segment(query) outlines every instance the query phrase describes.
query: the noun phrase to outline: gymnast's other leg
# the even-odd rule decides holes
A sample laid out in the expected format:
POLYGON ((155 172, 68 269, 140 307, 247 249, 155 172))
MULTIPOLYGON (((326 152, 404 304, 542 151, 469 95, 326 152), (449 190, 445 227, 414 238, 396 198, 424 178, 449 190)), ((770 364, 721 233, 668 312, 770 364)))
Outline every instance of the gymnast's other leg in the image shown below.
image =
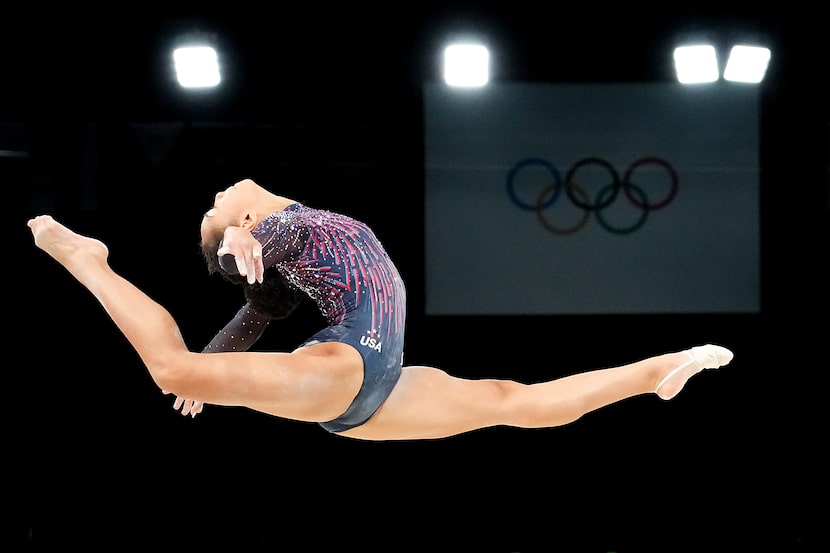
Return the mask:
POLYGON ((47 215, 32 218, 28 223, 37 246, 56 260, 95 296, 141 358, 156 384, 162 389, 175 395, 213 404, 243 406, 283 417, 316 422, 330 420, 345 411, 362 383, 362 360, 353 347, 343 344, 319 344, 300 349, 293 353, 260 353, 252 352, 203 354, 189 351, 172 316, 169 312, 128 281, 114 272, 108 263, 108 248, 100 241, 77 234, 47 215))
POLYGON ((705 345, 678 352, 664 354, 621 366, 584 372, 541 383, 524 384, 509 380, 486 379, 474 380, 456 378, 439 369, 427 367, 405 367, 399 382, 387 400, 369 421, 360 426, 340 433, 345 436, 373 440, 442 438, 486 427, 507 426, 526 428, 553 427, 568 424, 595 410, 634 396, 652 393, 663 399, 671 399, 681 390, 689 378, 706 368, 716 368, 730 362, 733 356, 728 349, 714 345, 705 345))
POLYGON ((166 356, 178 352, 188 351, 177 326, 170 313, 112 270, 108 263, 109 250, 106 245, 98 240, 77 234, 47 215, 32 218, 28 223, 33 235, 35 245, 57 261, 97 298, 125 336, 134 346, 145 363, 153 364, 154 356, 166 356))

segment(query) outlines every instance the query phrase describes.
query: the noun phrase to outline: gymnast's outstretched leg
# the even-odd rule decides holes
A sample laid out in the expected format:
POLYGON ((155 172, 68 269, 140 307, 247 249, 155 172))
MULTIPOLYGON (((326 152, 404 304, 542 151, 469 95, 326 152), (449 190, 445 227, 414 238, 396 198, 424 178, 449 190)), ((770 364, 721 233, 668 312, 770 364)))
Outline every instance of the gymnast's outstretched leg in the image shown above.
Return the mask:
POLYGON ((32 218, 28 223, 33 234, 35 245, 57 261, 97 298, 129 341, 134 345, 143 361, 152 363, 154 356, 188 351, 177 326, 170 313, 112 270, 108 263, 108 247, 98 240, 77 234, 47 215, 32 218))
POLYGON ((589 412, 634 396, 653 393, 662 399, 671 399, 681 390, 689 378, 706 368, 715 368, 728 364, 734 354, 721 346, 705 345, 678 352, 664 354, 621 366, 584 372, 541 383, 525 384, 509 380, 486 379, 476 380, 456 378, 439 369, 428 367, 404 367, 400 380, 386 401, 369 421, 361 426, 340 433, 346 436, 372 440, 441 438, 491 426, 509 426, 525 428, 555 427, 573 422, 589 412))

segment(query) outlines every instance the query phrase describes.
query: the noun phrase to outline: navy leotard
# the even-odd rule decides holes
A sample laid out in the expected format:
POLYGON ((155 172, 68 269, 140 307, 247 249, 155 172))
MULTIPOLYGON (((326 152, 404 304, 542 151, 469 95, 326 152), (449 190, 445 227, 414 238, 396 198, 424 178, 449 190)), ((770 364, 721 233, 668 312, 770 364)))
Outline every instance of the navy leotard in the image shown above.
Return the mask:
MULTIPOLYGON (((263 245, 263 261, 266 268, 275 267, 291 282, 307 293, 318 306, 329 325, 308 339, 303 345, 319 342, 344 342, 356 348, 364 361, 364 379, 360 390, 349 408, 340 417, 320 424, 330 432, 339 432, 363 424, 383 403, 400 377, 402 367, 406 300, 405 286, 396 268, 372 230, 363 223, 338 213, 315 209, 297 203, 264 218, 251 233, 263 245)), ((261 335, 269 319, 246 304, 203 351, 244 351, 250 348, 261 335)))

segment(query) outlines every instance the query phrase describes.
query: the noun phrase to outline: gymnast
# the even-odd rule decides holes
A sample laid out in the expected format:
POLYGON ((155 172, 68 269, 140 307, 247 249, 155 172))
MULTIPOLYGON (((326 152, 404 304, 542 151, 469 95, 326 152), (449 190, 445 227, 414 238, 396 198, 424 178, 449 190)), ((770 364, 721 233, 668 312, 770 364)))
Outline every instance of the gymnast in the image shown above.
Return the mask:
POLYGON ((729 364, 734 354, 720 345, 704 344, 618 366, 577 373, 544 382, 527 384, 505 379, 463 379, 431 366, 403 366, 406 296, 403 279, 372 230, 361 222, 341 214, 314 208, 271 192, 247 178, 216 194, 213 205, 202 217, 200 246, 209 271, 243 286, 245 304, 204 349, 198 352, 189 350, 171 313, 109 267, 107 246, 99 240, 77 234, 48 215, 37 215, 28 221, 35 245, 59 263, 97 299, 140 357, 160 391, 175 396, 173 408, 192 418, 208 404, 243 407, 284 419, 318 423, 329 432, 349 438, 374 441, 439 439, 489 427, 545 428, 568 424, 595 410, 631 397, 653 393, 665 401, 674 398, 695 373, 729 364), (328 324, 291 352, 250 351, 270 321, 290 316, 304 294, 314 301, 328 324))

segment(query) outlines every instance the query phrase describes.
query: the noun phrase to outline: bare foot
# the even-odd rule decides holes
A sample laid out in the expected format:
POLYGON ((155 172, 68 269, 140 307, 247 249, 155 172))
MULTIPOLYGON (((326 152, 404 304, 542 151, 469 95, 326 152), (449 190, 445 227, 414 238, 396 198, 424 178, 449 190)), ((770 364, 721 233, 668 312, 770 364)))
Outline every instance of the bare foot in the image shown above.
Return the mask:
POLYGON ((668 400, 676 396, 691 377, 704 369, 713 369, 727 364, 733 359, 733 353, 728 349, 717 345, 708 344, 697 346, 681 352, 687 359, 664 376, 655 388, 655 392, 661 399, 668 400))
POLYGON ((105 244, 98 240, 80 235, 69 229, 48 215, 41 215, 29 220, 27 226, 31 229, 36 246, 48 254, 73 273, 85 257, 89 260, 89 256, 106 261, 109 252, 105 244))

